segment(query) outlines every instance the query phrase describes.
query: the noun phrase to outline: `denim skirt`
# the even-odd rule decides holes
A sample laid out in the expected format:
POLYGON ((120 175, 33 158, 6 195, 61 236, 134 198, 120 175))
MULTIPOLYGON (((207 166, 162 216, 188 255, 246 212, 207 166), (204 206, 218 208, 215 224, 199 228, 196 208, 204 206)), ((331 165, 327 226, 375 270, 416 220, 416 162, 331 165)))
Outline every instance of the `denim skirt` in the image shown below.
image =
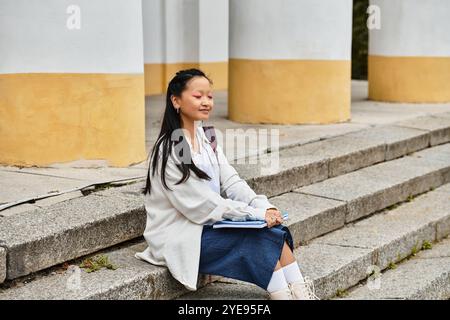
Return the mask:
POLYGON ((277 225, 270 228, 265 227, 260 229, 244 228, 221 228, 215 229, 208 225, 204 225, 202 233, 199 273, 211 275, 216 275, 248 282, 255 284, 266 290, 278 260, 280 259, 284 243, 286 242, 292 251, 294 249, 292 236, 288 228, 283 225, 277 225))

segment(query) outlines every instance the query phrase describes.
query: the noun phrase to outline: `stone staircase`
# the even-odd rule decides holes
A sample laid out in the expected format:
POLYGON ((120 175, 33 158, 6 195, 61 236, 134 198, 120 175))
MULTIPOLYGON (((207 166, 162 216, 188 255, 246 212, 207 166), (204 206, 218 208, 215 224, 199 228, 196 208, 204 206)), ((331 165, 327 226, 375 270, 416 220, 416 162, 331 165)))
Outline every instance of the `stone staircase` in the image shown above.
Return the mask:
POLYGON ((424 300, 437 299, 444 299, 448 300, 450 296, 450 238, 448 237, 432 247, 427 246, 426 249, 414 255, 409 259, 398 265, 392 264, 387 271, 370 278, 366 284, 360 284, 343 293, 341 299, 378 299, 420 299, 424 300))
MULTIPOLYGON (((404 259, 427 243, 435 243, 450 234, 450 113, 445 113, 406 120, 395 124, 379 126, 312 143, 280 150, 280 172, 260 176, 259 165, 235 165, 241 176, 258 192, 271 196, 271 202, 289 212, 290 218, 287 223, 294 237, 297 258, 304 273, 314 280, 317 293, 322 299, 331 298, 360 283, 368 277, 367 269, 376 266, 383 270, 404 259)), ((240 299, 244 297, 265 298, 265 291, 255 286, 230 279, 203 275, 199 281, 200 290, 191 293, 172 278, 166 268, 152 265, 134 258, 134 253, 146 248, 141 236, 145 226, 145 215, 142 196, 138 193, 144 184, 140 183, 101 191, 53 205, 47 208, 0 218, 0 284, 0 299, 171 299, 179 297, 189 299, 224 297, 240 299), (69 265, 78 265, 84 258, 105 254, 118 268, 114 270, 104 269, 89 273, 69 265)))

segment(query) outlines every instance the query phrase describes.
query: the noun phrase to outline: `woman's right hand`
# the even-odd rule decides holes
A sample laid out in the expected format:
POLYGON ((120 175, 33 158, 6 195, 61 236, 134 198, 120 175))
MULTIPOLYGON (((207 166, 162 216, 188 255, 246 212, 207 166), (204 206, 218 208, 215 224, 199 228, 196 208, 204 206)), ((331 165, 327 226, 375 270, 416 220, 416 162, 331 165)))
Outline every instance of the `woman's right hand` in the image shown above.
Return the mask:
POLYGON ((267 223, 268 228, 270 228, 276 225, 283 223, 283 218, 280 211, 274 208, 270 208, 266 210, 265 219, 267 223))

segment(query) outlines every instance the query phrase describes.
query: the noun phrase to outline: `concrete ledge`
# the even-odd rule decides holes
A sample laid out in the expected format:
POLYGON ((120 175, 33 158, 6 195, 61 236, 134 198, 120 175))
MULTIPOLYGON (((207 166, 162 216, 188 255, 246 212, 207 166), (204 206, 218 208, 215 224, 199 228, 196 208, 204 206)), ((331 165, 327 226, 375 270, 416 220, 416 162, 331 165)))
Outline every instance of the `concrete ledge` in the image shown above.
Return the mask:
POLYGON ((345 222, 350 222, 363 217, 371 213, 408 199, 410 196, 425 192, 431 188, 437 187, 450 181, 450 144, 445 144, 424 150, 402 158, 378 164, 353 172, 294 190, 295 192, 348 202, 348 210, 345 222))
POLYGON ((347 209, 347 204, 344 202, 308 195, 293 193, 287 193, 280 196, 274 197, 270 199, 271 203, 289 212, 289 217, 287 224, 293 237, 295 246, 303 245, 308 241, 316 237, 340 228, 344 226, 347 209))
MULTIPOLYGON (((274 196, 290 191, 296 188, 354 171, 384 161, 393 159, 427 147, 429 146, 432 132, 426 129, 419 129, 390 125, 383 125, 350 133, 336 137, 279 151, 279 171, 266 175, 261 175, 261 168, 269 167, 259 162, 271 163, 271 154, 251 158, 257 165, 246 165, 236 164, 235 166, 241 177, 245 178, 253 189, 258 193, 274 196)), ((450 140, 450 131, 447 136, 450 140)))
POLYGON ((120 192, 110 190, 110 196, 94 194, 53 205, 49 207, 0 219, 0 231, 2 244, 7 250, 7 279, 12 279, 79 257, 142 235, 145 227, 145 213, 142 197, 129 194, 120 196, 120 192))
MULTIPOLYGON (((76 261, 66 271, 58 270, 48 275, 44 274, 37 274, 35 279, 25 284, 19 281, 19 285, 6 289, 0 289, 0 300, 44 299, 49 300, 80 300, 115 299, 119 300, 130 299, 172 299, 189 291, 171 276, 167 268, 152 265, 134 258, 134 253, 145 249, 146 244, 142 242, 117 249, 101 252, 101 254, 108 256, 110 262, 119 268, 115 270, 103 269, 89 273, 77 267, 80 261, 76 261)), ((199 277, 198 288, 216 280, 220 277, 209 277, 204 275, 199 277)))
POLYGON ((349 139, 349 143, 355 139, 360 139, 372 141, 372 143, 386 144, 385 156, 384 160, 386 161, 394 159, 418 150, 426 148, 430 146, 430 133, 424 129, 416 129, 391 125, 384 125, 351 133, 344 135, 349 139))
POLYGON ((436 145, 450 141, 450 120, 449 116, 436 114, 434 115, 426 116, 400 121, 395 123, 395 125, 418 129, 427 130, 430 132, 430 145, 432 146, 436 145))
POLYGON ((414 257, 409 260, 398 265, 395 269, 389 270, 379 275, 377 286, 360 285, 352 289, 345 299, 359 300, 366 299, 374 300, 387 299, 419 299, 423 300, 438 299, 446 300, 450 298, 450 239, 446 239, 439 243, 434 245, 432 249, 420 252, 414 257))
MULTIPOLYGON (((321 238, 315 239, 314 243, 342 246, 366 248, 375 250, 377 265, 383 269, 390 265, 389 263, 403 259, 410 255, 412 251, 420 250, 424 241, 432 242, 440 239, 436 232, 437 225, 450 222, 450 203, 444 194, 432 191, 408 203, 406 203, 393 210, 386 213, 382 213, 345 227, 321 238)), ((440 234, 439 237, 445 236, 440 234)))

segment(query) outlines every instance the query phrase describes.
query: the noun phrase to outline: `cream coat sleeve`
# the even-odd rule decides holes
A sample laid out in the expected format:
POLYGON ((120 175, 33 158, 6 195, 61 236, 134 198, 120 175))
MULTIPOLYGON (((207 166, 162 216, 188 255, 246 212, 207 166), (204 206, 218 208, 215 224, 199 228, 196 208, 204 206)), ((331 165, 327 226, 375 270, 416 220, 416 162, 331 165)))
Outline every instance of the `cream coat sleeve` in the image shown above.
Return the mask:
POLYGON ((174 184, 182 178, 182 173, 176 166, 174 155, 170 155, 166 167, 166 180, 167 184, 171 190, 162 189, 172 205, 189 220, 197 224, 211 224, 224 219, 228 219, 236 221, 253 220, 265 220, 265 209, 252 207, 246 202, 223 198, 222 196, 210 189, 203 179, 198 178, 192 171, 189 178, 184 182, 180 184, 174 184))
POLYGON ((255 208, 261 208, 265 210, 269 208, 278 208, 269 202, 267 197, 261 194, 257 195, 250 187, 245 180, 240 177, 235 168, 230 165, 224 153, 222 148, 218 145, 216 149, 220 170, 220 181, 221 189, 220 193, 225 195, 228 198, 246 203, 255 208))

